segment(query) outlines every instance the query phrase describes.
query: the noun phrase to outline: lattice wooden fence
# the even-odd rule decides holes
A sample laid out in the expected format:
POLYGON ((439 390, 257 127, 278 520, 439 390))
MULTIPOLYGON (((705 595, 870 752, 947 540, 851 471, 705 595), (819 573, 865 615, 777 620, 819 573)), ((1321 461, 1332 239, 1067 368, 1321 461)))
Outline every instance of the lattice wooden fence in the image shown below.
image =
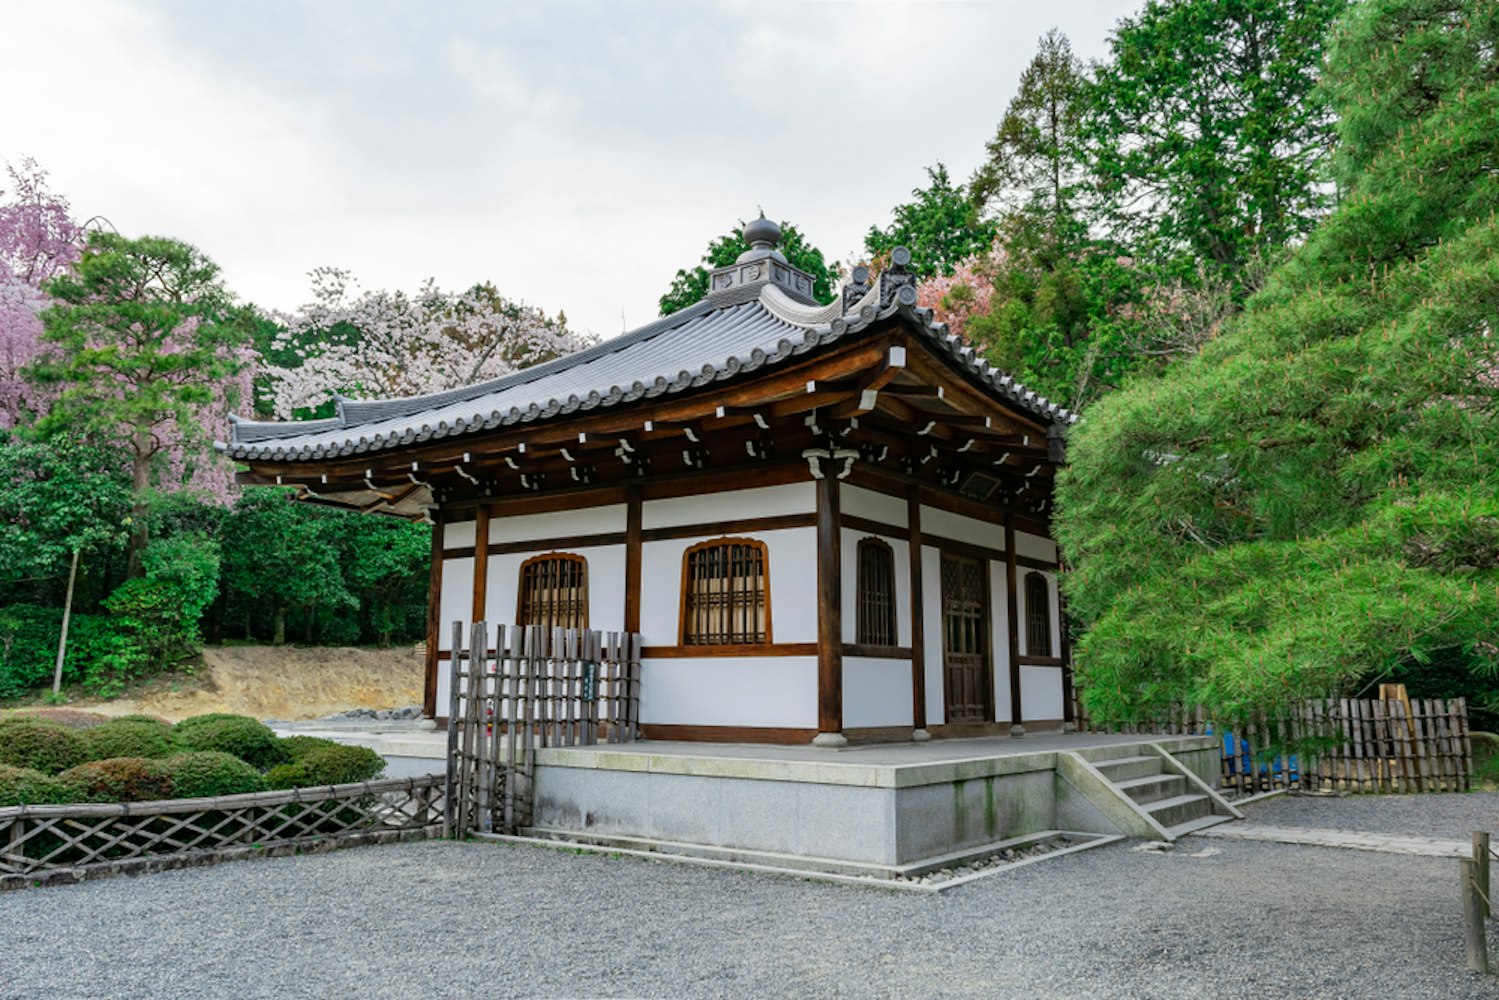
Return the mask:
POLYGON ((0 809, 0 888, 23 886, 57 871, 102 868, 129 870, 132 862, 187 859, 214 860, 216 855, 332 841, 356 842, 440 833, 444 777, 435 775, 217 797, 132 803, 28 805, 0 809))
POLYGON ((641 637, 635 633, 497 625, 453 623, 448 738, 448 758, 445 830, 448 836, 462 836, 470 832, 513 831, 530 824, 536 749, 632 741, 638 737, 641 637))
POLYGON ((1222 786, 1247 793, 1287 788, 1388 793, 1467 790, 1472 772, 1472 753, 1465 699, 1343 699, 1308 700, 1295 705, 1287 716, 1277 718, 1262 716, 1229 733, 1209 723, 1201 708, 1180 711, 1166 721, 1111 727, 1092 727, 1082 713, 1077 715, 1079 729, 1147 734, 1217 734, 1224 741, 1222 786))

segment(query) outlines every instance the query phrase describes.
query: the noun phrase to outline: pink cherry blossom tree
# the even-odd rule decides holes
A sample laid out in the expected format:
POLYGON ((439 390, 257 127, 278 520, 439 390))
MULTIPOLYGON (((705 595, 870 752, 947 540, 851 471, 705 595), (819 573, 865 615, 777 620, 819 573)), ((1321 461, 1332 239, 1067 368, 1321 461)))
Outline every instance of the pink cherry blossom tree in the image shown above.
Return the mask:
POLYGON ((276 354, 295 363, 268 364, 263 373, 268 384, 268 401, 277 417, 284 420, 324 405, 337 393, 357 398, 403 397, 446 390, 503 375, 577 351, 591 340, 568 329, 564 314, 551 319, 535 308, 503 298, 492 285, 482 284, 460 293, 444 291, 430 278, 414 293, 360 290, 349 271, 325 266, 311 272, 312 301, 284 320, 285 328, 272 342, 276 354))
POLYGON ((1005 259, 1002 242, 997 241, 989 250, 961 260, 950 275, 936 275, 921 282, 917 288, 919 306, 931 308, 937 320, 946 323, 951 332, 967 337, 967 323, 973 316, 986 314, 991 308, 995 290, 995 276, 1005 259))
POLYGON ((34 160, 27 158, 5 167, 8 181, 0 191, 0 428, 14 427, 25 412, 34 413, 45 407, 46 392, 22 377, 20 370, 37 356, 43 326, 39 314, 50 302, 41 284, 67 271, 79 258, 82 227, 73 219, 67 200, 48 189, 47 174, 34 160))

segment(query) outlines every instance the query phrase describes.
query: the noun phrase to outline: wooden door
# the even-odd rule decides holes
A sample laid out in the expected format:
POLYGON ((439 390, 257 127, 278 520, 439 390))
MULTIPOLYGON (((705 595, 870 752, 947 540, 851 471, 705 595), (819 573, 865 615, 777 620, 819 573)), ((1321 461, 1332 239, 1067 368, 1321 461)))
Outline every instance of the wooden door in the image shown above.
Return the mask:
POLYGON ((981 560, 942 553, 941 574, 946 721, 950 724, 982 723, 993 720, 992 676, 988 664, 989 620, 985 565, 981 560))

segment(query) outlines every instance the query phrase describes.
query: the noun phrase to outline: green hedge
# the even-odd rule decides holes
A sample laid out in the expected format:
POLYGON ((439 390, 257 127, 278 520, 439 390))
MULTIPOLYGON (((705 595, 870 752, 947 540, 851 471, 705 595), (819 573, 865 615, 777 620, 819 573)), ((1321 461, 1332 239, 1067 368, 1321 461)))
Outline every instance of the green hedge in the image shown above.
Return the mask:
POLYGON ((69 787, 58 779, 33 769, 16 767, 0 764, 0 808, 22 805, 39 804, 62 804, 71 800, 69 787))
POLYGON ((0 764, 31 769, 47 774, 55 774, 85 761, 88 757, 86 741, 81 734, 54 723, 27 719, 6 719, 0 726, 0 764))
POLYGON ((283 749, 287 752, 289 761, 297 764, 313 751, 339 745, 335 741, 324 738, 304 735, 295 735, 281 738, 280 743, 283 749))
POLYGON ((137 719, 110 720, 83 732, 83 737, 89 758, 95 760, 124 757, 162 758, 174 753, 178 748, 174 740, 172 726, 164 722, 148 722, 137 719))
POLYGON ((275 789, 342 784, 373 780, 384 771, 387 762, 377 753, 369 748, 335 744, 331 746, 311 750, 297 762, 273 767, 266 775, 267 786, 275 789))
POLYGON ((173 784, 170 774, 162 761, 143 758, 114 758, 88 762, 69 769, 58 775, 58 780, 67 786, 74 802, 131 802, 169 799, 173 797, 173 784))
POLYGON ((248 717, 229 714, 216 713, 186 719, 174 726, 174 734, 179 745, 188 750, 225 752, 237 757, 260 770, 264 770, 289 760, 289 755, 273 732, 261 723, 248 717))
POLYGON ((220 751, 195 751, 169 756, 162 762, 173 784, 173 795, 177 798, 213 797, 262 791, 266 786, 265 780, 255 768, 236 757, 220 751))

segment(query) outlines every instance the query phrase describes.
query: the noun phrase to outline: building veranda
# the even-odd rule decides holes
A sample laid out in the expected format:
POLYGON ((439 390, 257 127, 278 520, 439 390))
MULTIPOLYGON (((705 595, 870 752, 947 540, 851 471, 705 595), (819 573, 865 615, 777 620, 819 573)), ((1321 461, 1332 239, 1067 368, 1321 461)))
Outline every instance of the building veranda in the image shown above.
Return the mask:
POLYGON ((297 486, 303 499, 434 523, 426 692, 427 715, 442 716, 453 621, 627 630, 642 635, 640 720, 647 739, 826 744, 1062 730, 1071 720, 1070 678, 1057 589, 1058 559, 1048 528, 1053 483, 1071 414, 1015 383, 918 307, 909 254, 899 249, 880 275, 858 267, 832 305, 816 304, 810 279, 775 250, 779 228, 763 218, 745 227, 751 250, 713 273, 705 300, 582 352, 480 384, 418 398, 339 402, 336 418, 290 423, 236 422, 226 452, 247 467, 242 482, 297 486))

